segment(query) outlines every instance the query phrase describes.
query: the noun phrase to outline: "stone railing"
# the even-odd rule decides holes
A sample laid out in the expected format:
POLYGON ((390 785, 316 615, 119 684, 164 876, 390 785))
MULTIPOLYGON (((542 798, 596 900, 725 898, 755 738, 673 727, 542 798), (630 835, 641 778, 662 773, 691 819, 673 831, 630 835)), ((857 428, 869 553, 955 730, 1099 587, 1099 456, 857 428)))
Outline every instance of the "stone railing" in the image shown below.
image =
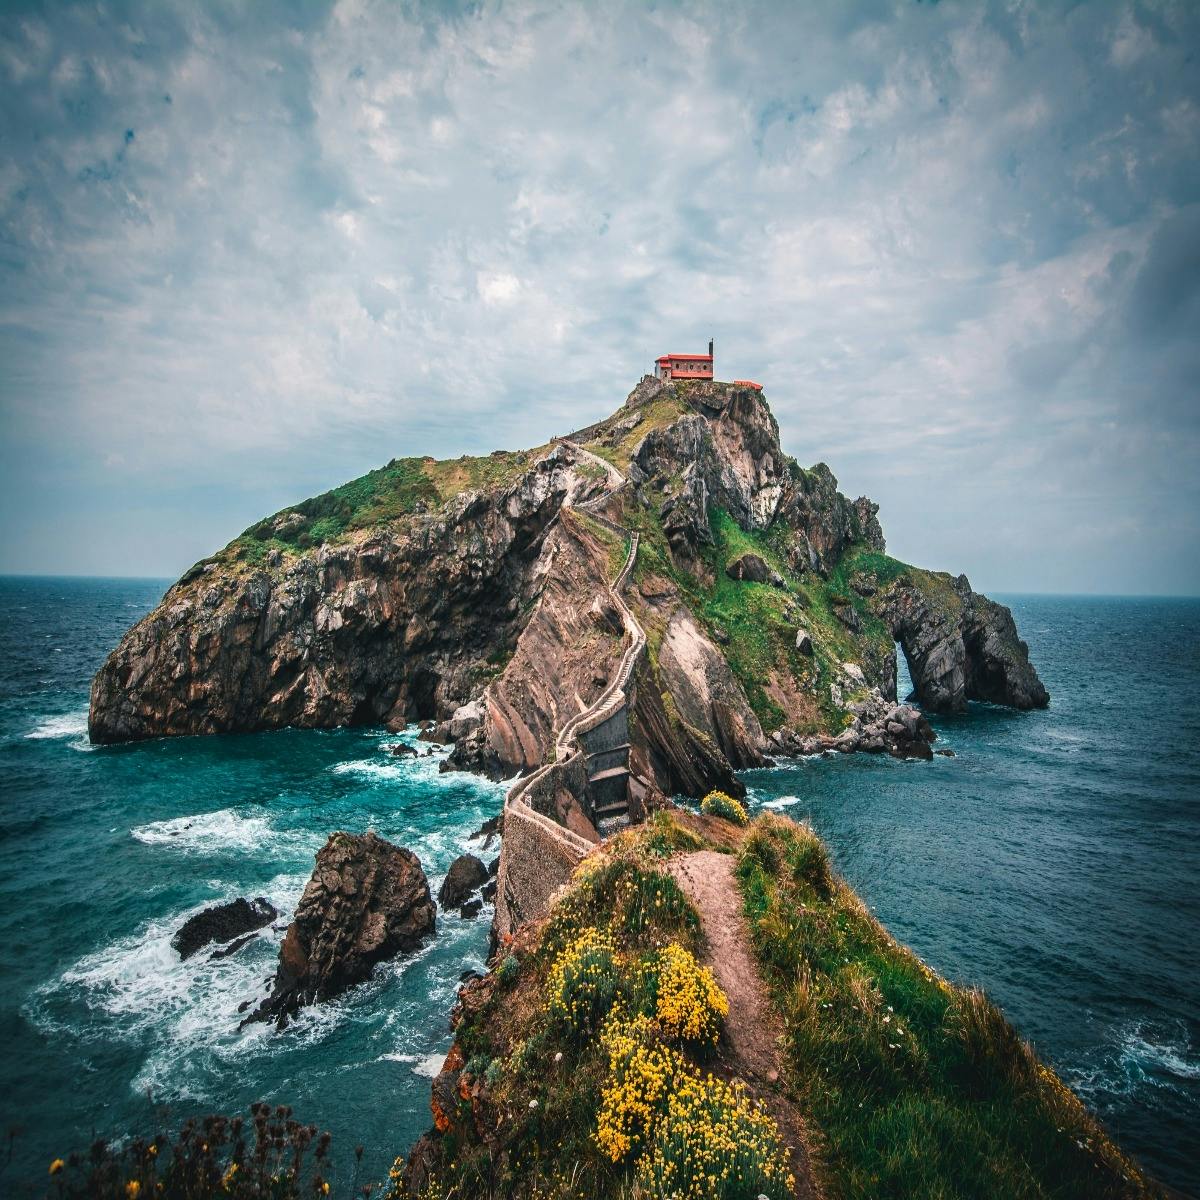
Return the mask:
POLYGON ((595 511, 629 482, 615 467, 574 443, 562 441, 579 455, 605 468, 611 486, 599 496, 575 507, 609 530, 630 540, 624 566, 606 590, 623 621, 626 644, 616 673, 598 699, 564 723, 555 737, 555 758, 514 784, 505 798, 504 834, 496 900, 495 933, 500 936, 511 933, 522 922, 544 914, 555 891, 568 881, 576 865, 594 848, 595 843, 545 814, 555 811, 560 788, 579 796, 587 790, 587 769, 578 737, 608 720, 626 701, 626 690, 646 643, 645 632, 620 593, 637 559, 639 535, 595 511))

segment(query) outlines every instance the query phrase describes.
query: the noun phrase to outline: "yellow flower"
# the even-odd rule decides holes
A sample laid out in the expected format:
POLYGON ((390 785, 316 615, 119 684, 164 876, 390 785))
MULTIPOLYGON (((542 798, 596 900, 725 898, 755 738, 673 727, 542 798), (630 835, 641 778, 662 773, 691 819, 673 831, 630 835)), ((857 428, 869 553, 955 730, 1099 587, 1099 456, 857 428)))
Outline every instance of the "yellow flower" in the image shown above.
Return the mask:
POLYGON ((665 1033, 671 1037, 697 1042, 716 1043, 721 1025, 729 1010, 728 1001, 709 969, 700 965, 691 953, 675 942, 662 949, 658 959, 658 977, 656 1015, 665 1033))
POLYGON ((61 1172, 65 1165, 64 1161, 60 1158, 56 1158, 51 1163, 49 1167, 49 1175, 55 1175, 61 1172))
POLYGON ((126 1184, 125 1189, 125 1193, 129 1200, 134 1200, 139 1195, 141 1188, 140 1182, 136 1180, 129 1180, 126 1184))
POLYGON ((328 1195, 330 1191, 330 1185, 328 1181, 323 1181, 321 1190, 324 1195, 328 1195))

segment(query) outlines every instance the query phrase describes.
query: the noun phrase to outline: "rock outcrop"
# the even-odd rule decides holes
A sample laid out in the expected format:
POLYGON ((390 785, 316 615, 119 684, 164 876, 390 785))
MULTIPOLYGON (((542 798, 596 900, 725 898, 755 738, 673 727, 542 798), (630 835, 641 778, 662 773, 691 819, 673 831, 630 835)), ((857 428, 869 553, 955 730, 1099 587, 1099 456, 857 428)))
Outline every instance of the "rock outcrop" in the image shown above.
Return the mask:
POLYGON ((242 898, 209 907, 188 919, 172 937, 171 945, 184 961, 209 944, 225 945, 267 926, 279 916, 278 911, 262 896, 252 901, 242 898))
POLYGON ((533 570, 564 498, 595 490, 597 482, 577 473, 570 455, 554 449, 536 460, 516 482, 494 491, 467 490, 433 513, 414 513, 352 539, 296 554, 273 550, 247 562, 245 546, 230 549, 186 573, 155 610, 128 632, 93 680, 89 724, 92 742, 106 743, 169 735, 363 724, 401 725, 414 718, 448 716, 469 700, 495 659, 514 643, 540 585, 533 570))
POLYGON ((872 599, 872 604, 904 651, 918 702, 930 712, 964 712, 969 700, 981 700, 1023 709, 1046 707, 1050 697, 1029 661, 1027 644, 1019 638, 1010 609, 974 592, 966 578, 909 571, 872 599))
POLYGON ((328 999, 367 979, 376 964, 417 948, 435 929, 436 912, 422 866, 413 852, 385 841, 371 832, 359 835, 334 833, 316 857, 316 865, 281 945, 279 966, 269 995, 246 1021, 274 1021, 282 1029, 301 1006, 328 999))

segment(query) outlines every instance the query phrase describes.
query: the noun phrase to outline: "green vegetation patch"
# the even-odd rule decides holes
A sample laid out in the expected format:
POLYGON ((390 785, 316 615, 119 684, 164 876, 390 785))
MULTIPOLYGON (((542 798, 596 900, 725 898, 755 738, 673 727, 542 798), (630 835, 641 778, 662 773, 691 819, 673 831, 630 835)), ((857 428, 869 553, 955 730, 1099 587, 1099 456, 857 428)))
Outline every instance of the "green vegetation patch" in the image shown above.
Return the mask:
POLYGON ((455 1041, 466 1068, 458 1083, 456 1109, 442 1120, 425 1197, 500 1196, 516 1198, 586 1197, 603 1200, 658 1194, 670 1178, 695 1180, 700 1195, 726 1200, 783 1200, 791 1194, 787 1166, 774 1124, 764 1110, 711 1073, 712 1048, 730 1010, 711 972, 699 964, 700 918, 660 861, 675 848, 698 848, 706 842, 670 812, 661 812, 644 826, 616 837, 582 863, 571 885, 540 927, 523 929, 495 966, 485 1003, 468 1007, 455 1041))
POLYGON ((386 527, 409 516, 421 507, 433 509, 465 491, 491 491, 511 486, 539 457, 544 447, 531 451, 499 452, 483 457, 464 456, 450 461, 414 457, 391 460, 386 466, 259 521, 232 542, 225 553, 248 565, 260 565, 272 549, 292 553, 327 543, 335 543, 363 530, 386 527))
POLYGON ((823 1148, 817 1168, 831 1194, 847 1197, 1125 1197, 1157 1195, 1076 1098, 1038 1058, 980 991, 950 985, 890 936, 831 869, 825 848, 810 828, 767 814, 756 819, 743 843, 737 871, 756 955, 785 1025, 787 1064, 801 1105, 819 1128, 823 1148))

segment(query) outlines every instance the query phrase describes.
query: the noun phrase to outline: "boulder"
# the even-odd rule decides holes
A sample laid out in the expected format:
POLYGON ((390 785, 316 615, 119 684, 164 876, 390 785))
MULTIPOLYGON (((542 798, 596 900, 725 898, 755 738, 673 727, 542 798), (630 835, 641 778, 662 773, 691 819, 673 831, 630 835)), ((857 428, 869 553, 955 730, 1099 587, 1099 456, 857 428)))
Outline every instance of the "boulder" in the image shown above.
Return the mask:
POLYGON ((252 901, 242 898, 209 907, 188 919, 172 937, 172 947, 186 960, 209 943, 223 944, 232 942, 269 924, 279 916, 278 911, 265 898, 259 897, 252 901))
POLYGON ((463 854, 453 862, 438 892, 438 902, 443 910, 461 907, 471 895, 485 884, 489 877, 488 869, 482 860, 471 854, 463 854))
POLYGON ((483 905, 483 901, 478 897, 468 899, 459 909, 460 916, 465 919, 470 919, 475 917, 481 912, 483 905))
POLYGON ((404 743, 395 743, 387 747, 388 751, 391 755, 396 757, 417 756, 418 752, 415 748, 404 743))
POLYGON ((768 583, 778 587, 785 587, 784 579, 760 556, 751 552, 747 552, 730 561, 726 568, 726 573, 729 578, 740 581, 768 583))
POLYGON ((802 628, 797 630, 795 642, 795 647, 797 651, 811 658, 814 653, 814 646, 810 635, 806 629, 802 628))
POLYGON ((486 708, 481 700, 477 699, 461 706, 452 714, 447 726, 447 734, 451 740, 456 741, 469 735, 482 727, 486 714, 486 708))
POLYGON ((339 832, 332 835, 317 856, 316 865, 285 936, 271 993, 245 1022, 273 1019, 281 1030, 301 1006, 328 999, 368 978, 375 964, 416 948, 434 931, 436 915, 426 876, 416 855, 369 832, 360 836, 339 832))

